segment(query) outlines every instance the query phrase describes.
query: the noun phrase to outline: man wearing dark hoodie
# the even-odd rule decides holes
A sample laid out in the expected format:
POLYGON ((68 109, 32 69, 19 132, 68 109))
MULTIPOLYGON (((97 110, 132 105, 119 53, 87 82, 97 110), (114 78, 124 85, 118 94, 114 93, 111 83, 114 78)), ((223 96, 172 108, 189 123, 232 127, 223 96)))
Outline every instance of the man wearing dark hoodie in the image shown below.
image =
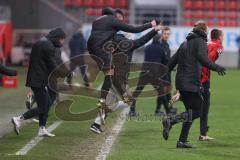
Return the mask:
POLYGON ((163 136, 166 141, 169 136, 169 132, 173 125, 183 120, 183 123, 181 133, 176 148, 192 148, 191 144, 187 143, 188 134, 192 124, 192 121, 200 117, 200 114, 202 102, 202 91, 201 76, 202 66, 204 66, 211 70, 218 72, 219 75, 224 75, 226 69, 210 61, 208 57, 207 36, 207 24, 203 21, 199 21, 195 23, 195 24, 192 32, 188 34, 186 41, 181 44, 176 53, 170 60, 168 64, 169 71, 172 71, 175 66, 178 65, 177 69, 176 78, 176 89, 180 91, 181 98, 187 111, 172 117, 167 117, 163 119, 163 136))
POLYGON ((66 35, 61 28, 57 28, 50 31, 48 35, 42 38, 33 45, 30 57, 28 71, 27 75, 26 86, 31 88, 34 94, 35 99, 38 107, 31 109, 19 116, 12 118, 12 122, 14 126, 16 134, 19 134, 20 126, 21 128, 21 123, 25 120, 35 117, 35 116, 39 116, 39 129, 38 136, 46 136, 51 137, 56 136, 48 132, 45 127, 48 117, 48 112, 52 104, 56 97, 56 93, 48 88, 48 78, 50 74, 57 66, 57 62, 59 58, 57 54, 58 51, 63 45, 66 35))
MULTIPOLYGON (((117 18, 115 13, 113 9, 109 8, 104 8, 102 11, 102 16, 98 18, 93 22, 91 34, 87 43, 88 49, 90 54, 94 60, 95 60, 99 67, 103 72, 105 76, 105 78, 101 89, 101 93, 99 101, 96 106, 101 110, 103 110, 99 112, 104 112, 105 109, 107 109, 105 101, 110 88, 111 88, 112 84, 111 80, 114 73, 114 69, 112 62, 112 54, 108 52, 107 54, 106 49, 107 42, 112 40, 112 39, 117 32, 121 30, 122 31, 134 33, 138 33, 143 31, 149 28, 156 26, 156 21, 154 20, 150 23, 145 24, 141 26, 133 26, 125 23, 117 18)), ((109 52, 114 52, 114 50, 113 50, 109 52)))
MULTIPOLYGON (((84 59, 79 59, 76 63, 75 61, 71 61, 71 59, 77 56, 83 55, 86 50, 86 40, 85 40, 82 32, 80 27, 80 29, 75 33, 74 33, 69 42, 70 56, 70 68, 72 71, 76 69, 80 63, 81 64, 83 63, 81 62, 78 63, 78 61, 84 61, 84 59)), ((90 84, 88 78, 86 74, 86 68, 87 67, 83 66, 79 68, 84 81, 84 85, 88 87, 90 86, 90 84)), ((67 79, 67 81, 70 85, 72 82, 72 76, 70 76, 67 79)))

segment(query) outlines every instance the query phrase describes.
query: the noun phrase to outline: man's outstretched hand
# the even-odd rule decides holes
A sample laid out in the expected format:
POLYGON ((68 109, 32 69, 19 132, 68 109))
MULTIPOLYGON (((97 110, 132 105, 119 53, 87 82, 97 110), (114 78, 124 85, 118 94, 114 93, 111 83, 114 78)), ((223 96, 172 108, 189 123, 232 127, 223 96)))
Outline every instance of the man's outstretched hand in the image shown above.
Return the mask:
POLYGON ((159 31, 162 30, 164 26, 163 26, 161 22, 160 24, 154 27, 155 31, 159 31))

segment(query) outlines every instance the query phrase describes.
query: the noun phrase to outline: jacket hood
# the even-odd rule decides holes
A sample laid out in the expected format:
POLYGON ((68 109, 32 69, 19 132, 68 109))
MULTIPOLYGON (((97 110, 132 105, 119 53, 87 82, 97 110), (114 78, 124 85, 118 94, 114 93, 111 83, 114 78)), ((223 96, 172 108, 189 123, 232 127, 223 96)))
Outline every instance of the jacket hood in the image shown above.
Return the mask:
POLYGON ((207 41, 207 34, 204 32, 199 30, 195 30, 191 32, 187 35, 186 39, 189 40, 196 38, 201 38, 206 41, 207 41))
POLYGON ((65 33, 61 28, 56 28, 52 30, 51 30, 47 36, 46 35, 47 39, 48 39, 53 43, 55 47, 59 48, 62 47, 62 43, 61 45, 59 41, 61 38, 66 38, 67 35, 65 33))

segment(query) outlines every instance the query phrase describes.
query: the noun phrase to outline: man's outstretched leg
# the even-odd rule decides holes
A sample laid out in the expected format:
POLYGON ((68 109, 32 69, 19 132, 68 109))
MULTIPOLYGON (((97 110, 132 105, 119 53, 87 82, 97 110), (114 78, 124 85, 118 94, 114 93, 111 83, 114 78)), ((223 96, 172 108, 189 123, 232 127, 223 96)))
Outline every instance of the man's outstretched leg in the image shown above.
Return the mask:
POLYGON ((23 114, 19 116, 15 117, 12 118, 12 122, 16 133, 19 134, 20 130, 21 124, 24 120, 30 119, 36 116, 39 116, 39 136, 46 136, 51 137, 55 136, 47 131, 46 128, 45 128, 48 117, 48 112, 53 101, 52 100, 47 89, 48 88, 43 87, 41 88, 32 88, 35 98, 37 105, 37 107, 29 110, 23 114))

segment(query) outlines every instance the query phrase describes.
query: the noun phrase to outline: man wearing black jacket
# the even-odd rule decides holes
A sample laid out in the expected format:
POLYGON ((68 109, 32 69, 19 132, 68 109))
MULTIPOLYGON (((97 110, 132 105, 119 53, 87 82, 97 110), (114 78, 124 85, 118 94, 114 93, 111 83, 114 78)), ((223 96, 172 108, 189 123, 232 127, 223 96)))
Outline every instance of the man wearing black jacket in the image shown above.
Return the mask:
MULTIPOLYGON (((133 51, 138 48, 142 46, 155 36, 162 27, 163 26, 159 25, 145 35, 138 39, 134 40, 133 40, 126 38, 124 34, 116 34, 113 39, 113 43, 115 43, 119 45, 119 47, 115 49, 115 51, 113 54, 113 62, 115 66, 114 71, 115 71, 112 79, 113 83, 113 85, 119 94, 123 99, 127 97, 130 100, 124 102, 120 101, 114 105, 112 106, 108 106, 111 111, 114 111, 119 108, 130 105, 135 102, 135 100, 132 96, 132 94, 128 86, 128 76, 130 69, 130 63, 132 59, 133 51), (124 42, 124 47, 120 47, 122 46, 119 44, 123 44, 124 42)), ((98 115, 94 122, 91 126, 90 130, 94 132, 99 134, 102 132, 101 128, 102 122, 100 119, 100 115, 98 115)))
POLYGON ((51 90, 48 89, 48 77, 52 71, 56 68, 59 57, 57 56, 59 47, 60 49, 64 42, 66 35, 60 27, 55 29, 51 30, 47 36, 42 38, 34 44, 31 53, 30 57, 30 61, 27 75, 26 86, 31 88, 34 94, 35 99, 37 104, 37 108, 33 108, 21 115, 17 117, 13 117, 12 120, 16 133, 19 134, 19 131, 22 121, 28 119, 32 118, 39 115, 39 129, 38 136, 46 136, 51 137, 56 136, 48 132, 45 127, 47 121, 49 109, 56 97, 56 94, 53 94, 51 90))
POLYGON ((202 21, 198 21, 194 26, 193 31, 190 33, 188 35, 185 42, 182 43, 174 56, 170 60, 168 64, 169 71, 172 71, 175 66, 178 65, 177 69, 176 80, 176 89, 180 91, 181 98, 187 111, 173 117, 168 117, 163 120, 163 136, 166 141, 169 135, 170 130, 173 125, 179 122, 180 119, 184 120, 179 140, 177 143, 177 148, 192 148, 191 144, 187 143, 188 134, 192 124, 192 120, 199 118, 200 114, 202 101, 202 97, 201 92, 202 92, 201 77, 202 65, 210 69, 219 73, 219 75, 224 75, 226 69, 216 64, 211 62, 208 58, 207 51, 207 28, 206 23, 202 21))
POLYGON ((116 13, 113 9, 109 8, 104 8, 102 12, 102 16, 98 18, 93 22, 91 34, 87 43, 88 48, 89 52, 92 57, 97 63, 100 69, 104 72, 105 76, 105 78, 101 89, 101 93, 100 97, 99 102, 97 105, 98 108, 104 112, 104 109, 106 109, 106 106, 105 101, 110 88, 112 83, 111 80, 114 73, 114 71, 112 61, 112 52, 114 52, 114 50, 110 50, 110 53, 106 51, 107 47, 104 46, 108 44, 107 42, 112 40, 115 34, 120 30, 133 33, 138 33, 157 25, 155 20, 150 23, 145 24, 141 26, 132 26, 125 23, 121 20, 116 17, 116 13))

